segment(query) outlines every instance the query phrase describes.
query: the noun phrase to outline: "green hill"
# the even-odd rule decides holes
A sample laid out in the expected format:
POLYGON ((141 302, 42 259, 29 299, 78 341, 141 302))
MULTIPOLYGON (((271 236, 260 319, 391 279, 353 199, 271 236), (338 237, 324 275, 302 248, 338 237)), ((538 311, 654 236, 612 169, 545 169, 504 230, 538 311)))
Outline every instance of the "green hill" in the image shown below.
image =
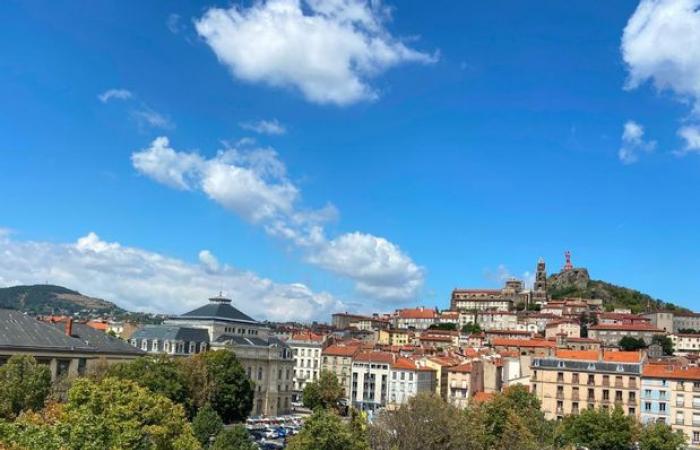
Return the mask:
POLYGON ((90 314, 120 315, 127 312, 113 303, 97 298, 86 296, 78 292, 60 286, 50 285, 32 285, 30 286, 16 286, 5 288, 0 288, 0 308, 14 309, 32 314, 68 314, 72 315, 77 313, 90 314))
POLYGON ((591 299, 601 299, 606 310, 611 310, 615 308, 629 308, 635 313, 660 310, 671 310, 688 312, 688 309, 654 298, 649 295, 633 289, 619 286, 603 281, 590 279, 587 269, 583 268, 576 268, 569 271, 564 271, 550 276, 547 281, 547 291, 552 299, 560 299, 565 297, 591 299))

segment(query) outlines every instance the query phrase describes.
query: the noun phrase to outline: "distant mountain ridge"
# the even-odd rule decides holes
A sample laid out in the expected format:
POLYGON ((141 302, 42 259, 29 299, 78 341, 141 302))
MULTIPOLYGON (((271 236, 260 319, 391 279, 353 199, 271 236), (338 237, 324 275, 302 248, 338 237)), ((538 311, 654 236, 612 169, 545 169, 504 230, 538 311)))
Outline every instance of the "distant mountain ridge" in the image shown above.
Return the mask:
POLYGON ((64 287, 52 285, 24 285, 4 288, 0 288, 0 308, 14 309, 25 313, 46 315, 55 314, 68 314, 72 315, 79 313, 113 315, 120 315, 128 312, 113 303, 102 299, 84 295, 77 291, 71 290, 64 287))
POLYGON ((587 268, 576 268, 551 275, 547 280, 547 291, 551 298, 556 299, 568 297, 578 297, 586 299, 601 299, 606 309, 619 308, 630 308, 634 314, 646 311, 669 310, 684 312, 689 312, 689 310, 671 303, 658 299, 634 289, 623 287, 607 282, 599 280, 591 280, 587 268))

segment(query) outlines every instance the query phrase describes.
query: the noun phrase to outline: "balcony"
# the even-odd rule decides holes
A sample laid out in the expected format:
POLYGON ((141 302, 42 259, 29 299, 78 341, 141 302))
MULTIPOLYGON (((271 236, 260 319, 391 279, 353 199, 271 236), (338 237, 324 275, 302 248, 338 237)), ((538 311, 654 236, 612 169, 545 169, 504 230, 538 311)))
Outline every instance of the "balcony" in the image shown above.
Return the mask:
POLYGON ((556 395, 556 399, 563 400, 564 398, 564 393, 562 392, 557 392, 556 395))
POLYGON ((630 380, 628 385, 628 389, 632 389, 636 390, 637 389, 637 385, 636 380, 630 380))
POLYGON ((623 382, 621 381, 616 381, 615 384, 615 388, 624 388, 623 382))

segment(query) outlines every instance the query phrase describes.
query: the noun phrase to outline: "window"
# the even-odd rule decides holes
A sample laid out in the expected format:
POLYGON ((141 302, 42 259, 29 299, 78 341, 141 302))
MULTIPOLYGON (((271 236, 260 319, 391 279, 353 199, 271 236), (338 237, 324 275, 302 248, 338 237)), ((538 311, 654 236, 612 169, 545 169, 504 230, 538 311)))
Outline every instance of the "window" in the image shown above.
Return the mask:
POLYGON ((563 383, 564 381, 564 374, 562 372, 558 372, 557 377, 557 382, 559 383, 563 383))
POLYGON ((609 400, 609 390, 605 389, 607 390, 603 390, 603 399, 604 401, 609 400))
POLYGON ((572 384, 578 384, 579 382, 579 375, 578 373, 574 373, 573 375, 572 373, 572 384))
POLYGON ((693 443, 698 443, 700 440, 700 432, 696 431, 693 432, 693 437, 692 439, 693 443))
POLYGON ((675 423, 678 425, 683 425, 684 423, 684 414, 681 412, 677 412, 676 415, 676 419, 675 423))
POLYGON ((659 411, 664 412, 666 411, 666 403, 664 402, 660 402, 659 405, 659 411))
POLYGON ((587 384, 590 385, 594 385, 595 383, 594 375, 590 374, 588 376, 587 384))
POLYGON ((645 412, 647 412, 651 411, 651 402, 645 402, 644 404, 644 408, 645 412))
POLYGON ((263 371, 262 367, 259 367, 258 370, 258 374, 257 378, 258 380, 262 380, 263 375, 263 371))
POLYGON ((629 392, 629 398, 628 396, 629 402, 635 402, 636 400, 636 393, 634 392, 629 392))

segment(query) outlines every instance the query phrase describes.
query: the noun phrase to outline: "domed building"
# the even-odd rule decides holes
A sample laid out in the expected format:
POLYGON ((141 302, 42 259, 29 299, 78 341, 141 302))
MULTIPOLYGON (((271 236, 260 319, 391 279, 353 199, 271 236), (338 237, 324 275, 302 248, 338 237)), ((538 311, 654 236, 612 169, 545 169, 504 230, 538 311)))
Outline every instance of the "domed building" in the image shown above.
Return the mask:
POLYGON ((215 350, 227 349, 234 352, 255 385, 255 396, 251 415, 256 416, 262 415, 271 416, 285 414, 290 411, 293 380, 294 361, 291 349, 282 341, 271 335, 269 328, 264 324, 252 318, 233 306, 231 300, 220 295, 209 299, 209 303, 181 315, 168 318, 162 325, 147 326, 135 332, 131 338, 131 344, 151 353, 165 353, 177 356, 186 356, 210 349, 215 350))

